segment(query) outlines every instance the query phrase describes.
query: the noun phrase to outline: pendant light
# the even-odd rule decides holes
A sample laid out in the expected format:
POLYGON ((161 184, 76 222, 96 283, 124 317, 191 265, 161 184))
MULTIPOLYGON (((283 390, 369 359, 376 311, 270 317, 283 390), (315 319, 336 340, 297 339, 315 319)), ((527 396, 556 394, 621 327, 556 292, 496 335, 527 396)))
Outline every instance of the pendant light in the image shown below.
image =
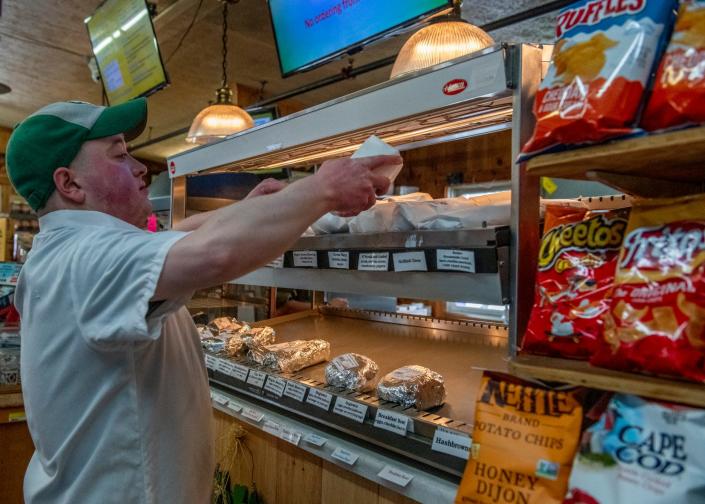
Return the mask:
POLYGON ((394 78, 404 74, 432 66, 451 59, 483 49, 494 44, 494 40, 486 32, 461 18, 460 0, 455 0, 452 13, 432 19, 429 24, 412 35, 403 46, 398 55, 391 72, 390 78, 394 78))
POLYGON ((241 108, 237 106, 237 86, 233 84, 233 90, 228 86, 227 71, 227 30, 228 5, 232 0, 223 0, 222 69, 222 81, 221 86, 216 92, 216 103, 207 107, 200 112, 193 121, 186 138, 188 142, 196 144, 205 144, 220 139, 237 132, 253 127, 254 122, 251 116, 241 108))

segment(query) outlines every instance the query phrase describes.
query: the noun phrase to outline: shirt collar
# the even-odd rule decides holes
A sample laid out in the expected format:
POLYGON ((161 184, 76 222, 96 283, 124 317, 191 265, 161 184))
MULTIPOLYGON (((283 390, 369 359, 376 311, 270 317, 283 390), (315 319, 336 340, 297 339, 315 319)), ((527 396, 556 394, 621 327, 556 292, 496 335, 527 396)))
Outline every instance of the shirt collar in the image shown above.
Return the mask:
POLYGON ((40 231, 49 231, 55 229, 67 227, 82 227, 86 226, 128 229, 131 230, 140 230, 136 226, 103 212, 87 210, 55 210, 39 218, 40 231))

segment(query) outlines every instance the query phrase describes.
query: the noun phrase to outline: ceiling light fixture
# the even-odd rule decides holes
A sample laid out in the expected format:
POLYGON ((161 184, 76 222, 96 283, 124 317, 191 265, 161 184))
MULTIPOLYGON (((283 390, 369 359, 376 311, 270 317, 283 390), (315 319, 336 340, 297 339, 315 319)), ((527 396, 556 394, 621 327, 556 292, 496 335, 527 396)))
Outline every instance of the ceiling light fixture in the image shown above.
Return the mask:
POLYGON ((483 49, 494 44, 493 38, 484 31, 461 18, 461 0, 454 0, 452 13, 432 19, 429 24, 412 35, 400 50, 391 72, 390 78, 392 78, 435 65, 448 60, 483 49))
POLYGON ((251 116, 241 108, 237 106, 237 86, 233 84, 233 90, 228 86, 227 71, 227 19, 229 3, 234 0, 223 0, 222 71, 222 81, 221 86, 216 92, 216 103, 207 107, 200 112, 193 121, 186 138, 188 142, 196 144, 205 144, 225 137, 232 134, 254 126, 254 122, 251 116))

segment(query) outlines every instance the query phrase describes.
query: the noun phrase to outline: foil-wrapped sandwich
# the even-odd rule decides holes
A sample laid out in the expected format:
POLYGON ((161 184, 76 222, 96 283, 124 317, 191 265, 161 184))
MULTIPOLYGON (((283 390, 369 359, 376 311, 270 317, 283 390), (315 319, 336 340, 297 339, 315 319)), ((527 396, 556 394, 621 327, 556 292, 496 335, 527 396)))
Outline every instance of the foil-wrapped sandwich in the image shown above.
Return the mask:
POLYGON ((196 328, 198 333, 201 340, 208 338, 213 338, 217 333, 216 331, 215 335, 206 325, 198 324, 197 323, 196 328))
POLYGON ((377 364, 367 357, 356 353, 347 353, 336 357, 328 364, 325 370, 326 383, 329 385, 359 392, 366 392, 374 389, 374 381, 379 369, 377 364))
POLYGON ((225 349, 226 345, 226 341, 220 338, 214 337, 208 337, 201 339, 201 344, 204 349, 211 352, 216 353, 220 353, 225 349))
POLYGON ((439 374, 427 368, 416 365, 411 365, 399 368, 383 377, 377 387, 377 394, 380 399, 399 403, 406 407, 414 406, 421 411, 443 404, 446 395, 443 377, 439 374))
POLYGON ((323 340, 297 340, 271 345, 261 345, 254 343, 249 346, 248 358, 255 363, 283 373, 292 373, 302 369, 328 360, 330 356, 330 344, 323 340))
POLYGON ((213 320, 209 323, 207 327, 215 334, 225 333, 229 333, 234 334, 244 328, 250 328, 245 324, 240 322, 236 319, 231 317, 221 317, 213 320))
POLYGON ((226 350, 228 355, 232 357, 241 356, 245 355, 250 346, 263 345, 269 345, 275 342, 275 331, 270 327, 263 327, 251 328, 247 326, 231 336, 227 339, 226 350))

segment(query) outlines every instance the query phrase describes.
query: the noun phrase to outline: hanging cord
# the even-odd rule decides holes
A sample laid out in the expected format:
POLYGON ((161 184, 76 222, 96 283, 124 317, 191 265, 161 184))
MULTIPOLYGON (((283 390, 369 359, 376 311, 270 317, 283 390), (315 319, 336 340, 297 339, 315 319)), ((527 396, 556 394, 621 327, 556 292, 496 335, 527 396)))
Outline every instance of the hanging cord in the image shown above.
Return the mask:
POLYGON ((189 34, 197 19, 199 13, 203 4, 203 0, 199 0, 199 2, 195 12, 188 26, 182 36, 177 45, 170 55, 165 59, 165 64, 168 64, 169 62, 176 53, 179 50, 188 34, 189 34))
POLYGON ((222 82, 221 87, 225 87, 228 85, 227 72, 228 41, 228 8, 229 4, 227 0, 223 2, 223 22, 222 45, 222 82))

